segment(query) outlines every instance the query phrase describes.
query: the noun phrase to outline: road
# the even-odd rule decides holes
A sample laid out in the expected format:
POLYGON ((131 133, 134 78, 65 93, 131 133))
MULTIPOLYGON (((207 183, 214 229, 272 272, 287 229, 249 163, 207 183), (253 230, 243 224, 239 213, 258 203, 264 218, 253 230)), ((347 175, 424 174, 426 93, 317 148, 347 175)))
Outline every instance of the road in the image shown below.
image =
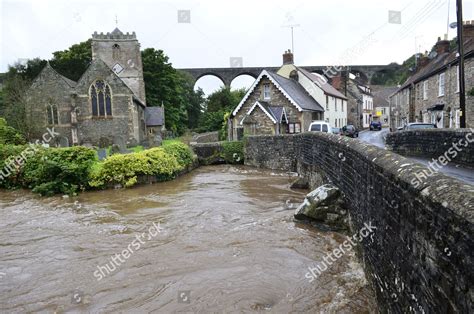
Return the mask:
MULTIPOLYGON (((448 176, 456 178, 460 180, 468 183, 474 186, 474 170, 472 169, 465 168, 462 166, 453 163, 449 163, 439 171, 448 176)), ((366 130, 359 133, 359 140, 363 141, 382 148, 385 148, 385 137, 389 130, 388 128, 383 128, 382 131, 370 131, 366 130)), ((415 161, 428 166, 428 163, 432 161, 431 159, 419 157, 408 157, 415 161)))

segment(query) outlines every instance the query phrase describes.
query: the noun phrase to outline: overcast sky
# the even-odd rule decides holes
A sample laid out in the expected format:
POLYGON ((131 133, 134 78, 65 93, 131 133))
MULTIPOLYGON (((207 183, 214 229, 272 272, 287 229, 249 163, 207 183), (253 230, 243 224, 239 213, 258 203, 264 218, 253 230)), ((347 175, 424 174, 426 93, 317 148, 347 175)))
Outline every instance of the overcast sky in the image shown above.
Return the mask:
MULTIPOLYGON (((448 10, 450 23, 456 20, 455 0, 331 0, 327 1, 311 0, 261 1, 253 0, 228 1, 222 0, 210 1, 102 0, 98 1, 60 0, 1 0, 1 72, 19 59, 38 57, 48 59, 52 57, 52 52, 65 49, 75 43, 87 40, 94 31, 103 32, 113 31, 118 16, 118 27, 124 32, 136 32, 142 48, 152 47, 164 50, 176 68, 201 67, 230 67, 230 57, 241 57, 245 66, 279 66, 282 62, 282 53, 291 47, 290 29, 284 25, 298 24, 294 30, 295 64, 302 65, 361 64, 387 64, 391 62, 401 62, 417 51, 429 50, 436 40, 447 32, 448 10), (190 23, 178 23, 178 10, 190 10, 190 23), (389 10, 401 12, 401 21, 395 14, 389 24, 389 10)), ((464 2, 464 20, 473 20, 473 0, 464 2)), ((208 91, 217 87, 216 78, 204 78, 198 82, 208 91)), ((239 79, 234 82, 236 87, 250 84, 250 79, 239 79)), ((455 37, 456 30, 449 29, 449 38, 455 37)))

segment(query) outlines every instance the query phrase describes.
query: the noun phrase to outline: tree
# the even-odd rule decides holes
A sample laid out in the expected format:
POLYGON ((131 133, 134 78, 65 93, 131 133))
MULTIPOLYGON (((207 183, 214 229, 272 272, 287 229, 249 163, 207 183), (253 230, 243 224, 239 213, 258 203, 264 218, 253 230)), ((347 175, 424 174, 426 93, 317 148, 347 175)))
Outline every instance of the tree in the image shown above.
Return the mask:
POLYGON ((146 48, 142 53, 143 71, 145 86, 147 106, 160 106, 163 102, 165 109, 165 118, 166 128, 177 135, 183 134, 187 127, 192 127, 196 122, 200 115, 201 107, 203 100, 203 95, 202 91, 193 91, 193 81, 188 77, 174 69, 168 58, 162 50, 156 50, 153 48, 146 48))
POLYGON ((69 48, 65 50, 53 52, 53 57, 50 61, 51 66, 57 71, 61 74, 70 79, 74 81, 78 81, 82 75, 86 70, 92 60, 92 53, 91 44, 92 42, 90 38, 89 40, 73 45, 69 48))

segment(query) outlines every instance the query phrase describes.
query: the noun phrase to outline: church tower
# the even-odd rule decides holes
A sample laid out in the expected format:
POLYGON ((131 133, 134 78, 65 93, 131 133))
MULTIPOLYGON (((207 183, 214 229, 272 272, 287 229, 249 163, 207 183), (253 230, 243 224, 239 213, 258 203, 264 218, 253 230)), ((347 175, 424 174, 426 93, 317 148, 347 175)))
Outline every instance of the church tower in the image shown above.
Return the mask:
POLYGON ((143 103, 146 103, 145 96, 145 91, 142 62, 140 49, 140 45, 136 37, 135 31, 131 34, 128 33, 124 34, 116 27, 113 32, 104 34, 95 32, 92 36, 92 56, 93 60, 100 59, 106 63, 125 83, 143 103))

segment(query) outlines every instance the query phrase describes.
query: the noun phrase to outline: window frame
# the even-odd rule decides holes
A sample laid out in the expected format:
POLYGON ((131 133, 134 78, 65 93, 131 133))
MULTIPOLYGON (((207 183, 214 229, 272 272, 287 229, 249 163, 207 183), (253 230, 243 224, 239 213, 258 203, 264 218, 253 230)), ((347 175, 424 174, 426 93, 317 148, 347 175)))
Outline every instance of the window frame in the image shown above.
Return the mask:
POLYGON ((445 95, 445 72, 438 74, 438 97, 446 96, 445 95))
POLYGON ((423 82, 423 100, 427 100, 428 98, 428 81, 426 80, 424 81, 423 82))
POLYGON ((91 108, 91 114, 92 118, 109 118, 109 119, 113 117, 113 94, 112 90, 108 84, 102 79, 97 79, 89 86, 89 100, 91 108))
POLYGON ((265 83, 264 85, 263 83, 263 99, 266 100, 267 100, 271 99, 270 90, 270 85, 269 83, 265 83))

